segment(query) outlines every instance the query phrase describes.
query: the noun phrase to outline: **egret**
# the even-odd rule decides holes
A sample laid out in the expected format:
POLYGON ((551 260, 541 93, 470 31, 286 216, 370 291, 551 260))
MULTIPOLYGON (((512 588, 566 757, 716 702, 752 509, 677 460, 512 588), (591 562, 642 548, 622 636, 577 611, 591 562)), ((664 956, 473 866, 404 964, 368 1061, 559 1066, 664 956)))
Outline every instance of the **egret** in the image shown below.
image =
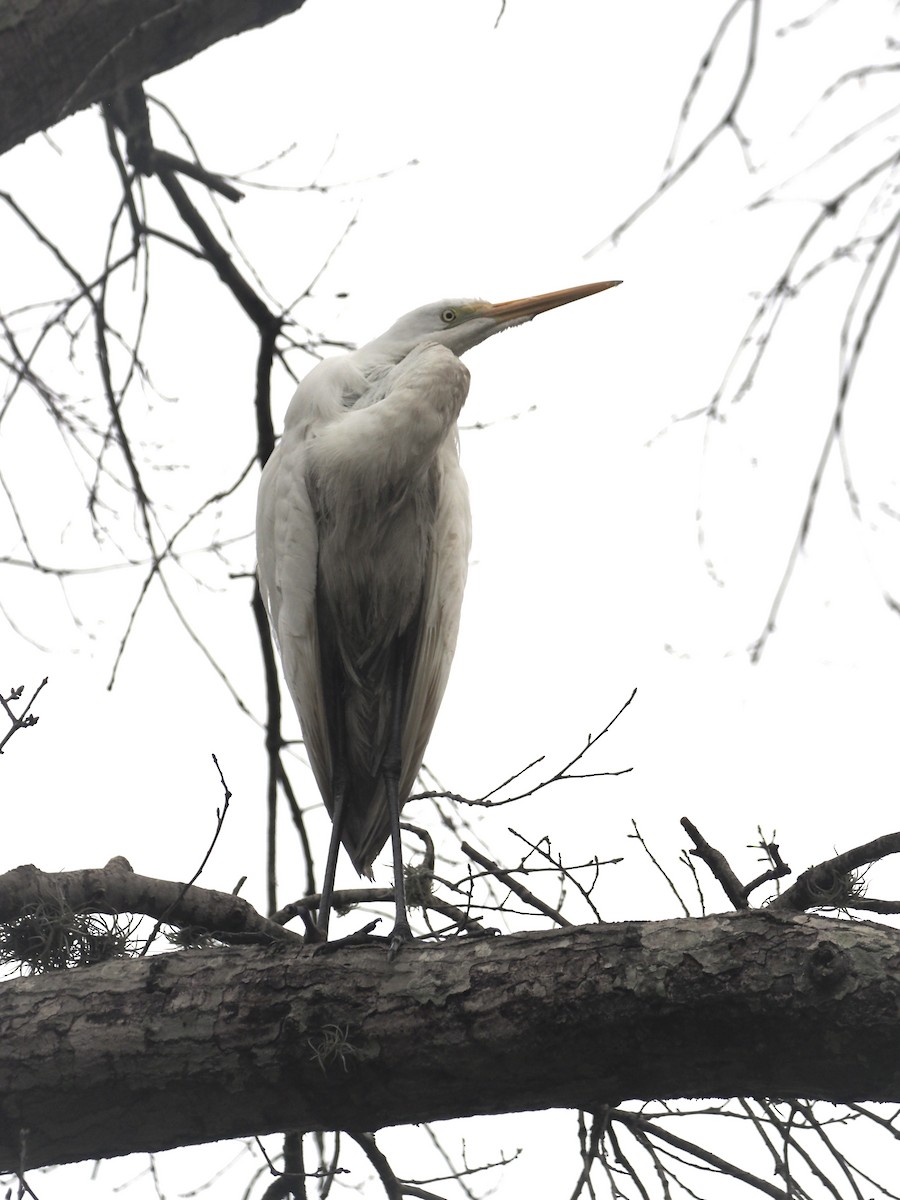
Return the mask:
POLYGON ((338 851, 342 842, 358 874, 372 878, 372 862, 391 836, 396 917, 390 941, 392 951, 412 936, 406 912, 399 815, 417 776, 446 685, 457 636, 471 536, 467 487, 459 462, 457 420, 469 389, 469 373, 458 357, 494 334, 529 321, 536 315, 616 286, 609 280, 499 304, 473 300, 445 300, 413 310, 361 349, 319 363, 300 383, 287 410, 283 437, 263 469, 258 499, 257 536, 259 582, 315 779, 333 824, 317 918, 318 936, 326 939, 338 851))

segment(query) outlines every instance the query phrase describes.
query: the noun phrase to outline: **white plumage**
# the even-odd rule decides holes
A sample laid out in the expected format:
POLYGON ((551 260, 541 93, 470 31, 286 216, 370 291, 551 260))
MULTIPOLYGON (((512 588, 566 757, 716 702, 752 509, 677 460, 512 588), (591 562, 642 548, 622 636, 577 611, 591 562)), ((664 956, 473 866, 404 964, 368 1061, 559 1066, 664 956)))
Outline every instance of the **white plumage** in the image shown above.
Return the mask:
POLYGON ((524 322, 541 312, 615 285, 609 281, 499 305, 472 300, 444 301, 415 310, 361 350, 320 363, 299 385, 287 412, 283 438, 262 472, 257 519, 259 581, 315 777, 334 826, 319 913, 319 931, 326 935, 337 848, 342 841, 357 871, 367 875, 389 835, 393 838, 397 917, 392 944, 410 936, 404 903, 398 814, 413 787, 444 691, 456 642, 471 536, 467 488, 459 463, 456 423, 468 391, 469 373, 458 356, 496 332, 524 322))

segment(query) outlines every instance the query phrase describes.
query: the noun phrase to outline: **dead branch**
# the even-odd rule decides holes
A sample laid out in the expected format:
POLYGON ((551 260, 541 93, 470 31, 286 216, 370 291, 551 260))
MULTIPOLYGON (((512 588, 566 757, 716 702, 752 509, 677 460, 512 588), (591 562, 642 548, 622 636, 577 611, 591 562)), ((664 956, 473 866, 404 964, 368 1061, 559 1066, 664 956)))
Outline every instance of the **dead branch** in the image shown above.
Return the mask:
POLYGON ((790 868, 781 861, 778 846, 773 843, 765 843, 765 848, 774 865, 746 885, 742 884, 732 869, 724 854, 707 842, 688 818, 683 817, 681 823, 696 845, 689 853, 698 856, 709 868, 722 887, 735 909, 741 910, 749 907, 748 896, 764 882, 784 877, 790 873, 790 868))
POLYGON ((0 876, 0 923, 11 923, 35 905, 64 898, 70 910, 108 914, 142 914, 169 925, 191 930, 196 935, 223 941, 234 935, 252 935, 260 942, 303 944, 301 936, 262 916, 246 901, 235 895, 135 874, 125 859, 117 857, 105 867, 68 872, 46 873, 31 865, 23 865, 0 876))
POLYGON ((858 884, 855 873, 862 868, 900 851, 900 833, 885 834, 867 843, 842 853, 803 872, 792 886, 768 904, 768 911, 801 912, 811 908, 829 907, 836 908, 867 908, 871 911, 882 911, 873 906, 882 902, 870 901, 859 905, 858 884))
POLYGON ((560 926, 571 927, 572 923, 557 910, 543 901, 522 884, 517 881, 509 871, 502 868, 466 842, 462 842, 461 848, 464 853, 502 883, 514 894, 531 907, 549 917, 560 926))

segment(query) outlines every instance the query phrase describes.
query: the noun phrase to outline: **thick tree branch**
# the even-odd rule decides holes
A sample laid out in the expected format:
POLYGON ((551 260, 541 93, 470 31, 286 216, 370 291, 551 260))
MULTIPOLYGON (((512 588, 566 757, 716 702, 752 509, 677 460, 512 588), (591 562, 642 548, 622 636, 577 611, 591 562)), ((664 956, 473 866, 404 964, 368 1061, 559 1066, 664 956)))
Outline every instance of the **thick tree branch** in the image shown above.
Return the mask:
POLYGON ((698 919, 627 923, 405 947, 392 963, 380 948, 353 946, 321 954, 310 948, 196 950, 32 977, 3 984, 0 1008, 0 1170, 18 1167, 24 1141, 25 1167, 293 1128, 362 1130, 467 1115, 568 1106, 594 1111, 624 1099, 749 1095, 900 1101, 900 931, 871 924, 753 912, 698 919))
POLYGON ((13 4, 0 7, 0 153, 112 93, 115 89, 136 84, 188 60, 220 40, 265 25, 302 7, 304 0, 81 0, 63 0, 53 4, 13 4))

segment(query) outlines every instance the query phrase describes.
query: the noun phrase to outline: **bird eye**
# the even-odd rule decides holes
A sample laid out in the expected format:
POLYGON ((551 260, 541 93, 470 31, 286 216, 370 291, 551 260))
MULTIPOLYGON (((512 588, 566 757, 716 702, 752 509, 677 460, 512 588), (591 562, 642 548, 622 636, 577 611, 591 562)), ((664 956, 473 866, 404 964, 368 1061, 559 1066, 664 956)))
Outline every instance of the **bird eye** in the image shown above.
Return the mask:
POLYGON ((452 324, 457 318, 457 311, 452 308, 446 308, 441 314, 442 321, 446 324, 452 324))

